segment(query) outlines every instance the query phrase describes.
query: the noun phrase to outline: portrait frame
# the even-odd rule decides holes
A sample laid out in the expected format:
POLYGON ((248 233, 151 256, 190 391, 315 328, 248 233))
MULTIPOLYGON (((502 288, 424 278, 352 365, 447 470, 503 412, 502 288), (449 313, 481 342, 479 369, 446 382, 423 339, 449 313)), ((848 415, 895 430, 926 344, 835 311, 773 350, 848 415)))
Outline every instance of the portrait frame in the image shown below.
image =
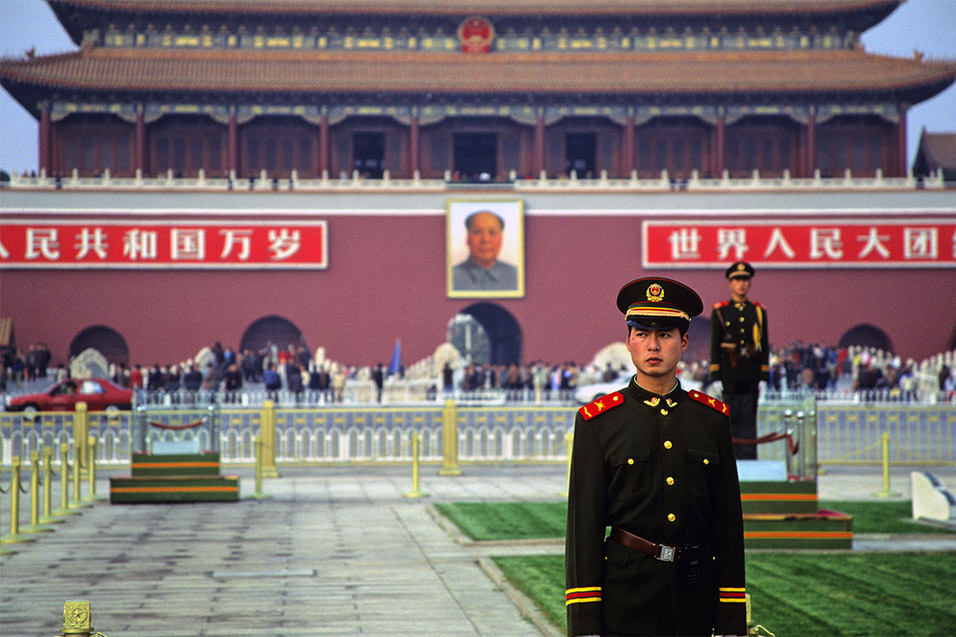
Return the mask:
POLYGON ((447 297, 452 298, 523 298, 525 293, 524 234, 524 216, 523 201, 519 199, 506 200, 482 198, 450 199, 446 201, 446 269, 447 297), (504 222, 501 247, 496 260, 504 266, 506 273, 504 286, 488 288, 487 282, 471 287, 474 279, 463 277, 460 270, 456 271, 456 266, 462 266, 471 259, 468 243, 467 217, 478 212, 491 212, 504 222), (515 268, 513 281, 511 267, 515 268))

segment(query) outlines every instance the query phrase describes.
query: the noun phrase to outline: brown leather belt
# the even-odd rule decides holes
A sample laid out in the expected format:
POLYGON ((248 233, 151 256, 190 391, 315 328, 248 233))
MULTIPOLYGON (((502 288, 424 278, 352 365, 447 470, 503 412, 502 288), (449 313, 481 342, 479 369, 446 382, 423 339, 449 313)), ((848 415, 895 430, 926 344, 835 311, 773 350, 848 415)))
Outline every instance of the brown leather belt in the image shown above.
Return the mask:
POLYGON ((647 554, 661 561, 668 562, 675 562, 680 557, 681 547, 653 543, 641 537, 626 531, 618 527, 612 527, 609 539, 631 549, 647 554))

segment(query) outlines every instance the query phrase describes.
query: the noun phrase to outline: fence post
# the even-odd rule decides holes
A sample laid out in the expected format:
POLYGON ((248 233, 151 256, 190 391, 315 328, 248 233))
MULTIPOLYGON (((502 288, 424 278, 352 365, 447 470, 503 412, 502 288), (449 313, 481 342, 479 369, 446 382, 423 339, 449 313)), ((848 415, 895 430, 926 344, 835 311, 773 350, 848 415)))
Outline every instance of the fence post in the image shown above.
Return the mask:
POLYGON ((69 473, 70 469, 69 458, 69 443, 64 443, 60 444, 61 458, 60 474, 61 480, 61 486, 60 497, 61 507, 54 514, 58 516, 74 515, 79 513, 79 511, 70 507, 68 502, 69 488, 69 473))
POLYGON ((261 443, 263 448, 262 459, 262 473, 263 477, 275 478, 279 477, 276 465, 276 427, 275 404, 273 400, 268 399, 263 401, 263 405, 261 413, 261 424, 260 429, 261 443))
POLYGON ((90 434, 87 439, 88 461, 88 496, 83 501, 93 503, 97 501, 96 490, 96 456, 97 440, 95 435, 90 434))
POLYGON ((569 493, 571 470, 573 443, 573 439, 574 435, 573 431, 570 431, 565 434, 564 440, 567 451, 567 477, 565 490, 559 494, 563 497, 568 497, 569 493))
POLYGON ((262 492, 262 456, 263 444, 261 436, 256 435, 254 439, 255 465, 255 492, 252 497, 254 499, 267 499, 271 497, 262 492))
POLYGON ((40 482, 39 451, 31 451, 31 525, 22 530, 27 533, 49 532, 53 530, 49 527, 41 526, 39 522, 39 500, 40 482))
POLYGON ((890 491, 889 459, 889 433, 884 432, 881 437, 882 449, 882 481, 883 489, 874 495, 881 498, 896 497, 901 493, 890 491))
POLYGON ((91 625, 91 614, 90 603, 86 601, 68 601, 64 604, 62 633, 56 637, 93 637, 98 634, 91 625))
POLYGON ((420 491, 420 479, 419 456, 419 434, 416 432, 412 432, 412 459, 413 481, 412 490, 403 494, 404 497, 413 498, 425 497, 427 494, 420 491))
POLYGON ((43 515, 40 519, 41 524, 61 523, 65 522, 64 518, 53 515, 51 508, 52 502, 52 463, 53 447, 42 447, 43 463, 43 515))
POLYGON ((84 465, 87 459, 87 438, 89 431, 89 416, 87 403, 80 401, 76 403, 73 421, 74 461, 80 470, 80 475, 85 475, 89 468, 84 465))
POLYGON ((439 475, 446 476, 458 476, 463 474, 458 464, 458 442, 457 409, 455 401, 451 399, 446 399, 442 413, 442 443, 443 455, 442 466, 439 471, 439 475))
POLYGON ((22 537, 19 532, 19 495, 22 491, 22 487, 20 483, 21 463, 21 456, 13 456, 11 460, 11 481, 9 490, 11 495, 10 522, 10 535, 0 538, 0 543, 11 543, 34 542, 34 538, 22 537))

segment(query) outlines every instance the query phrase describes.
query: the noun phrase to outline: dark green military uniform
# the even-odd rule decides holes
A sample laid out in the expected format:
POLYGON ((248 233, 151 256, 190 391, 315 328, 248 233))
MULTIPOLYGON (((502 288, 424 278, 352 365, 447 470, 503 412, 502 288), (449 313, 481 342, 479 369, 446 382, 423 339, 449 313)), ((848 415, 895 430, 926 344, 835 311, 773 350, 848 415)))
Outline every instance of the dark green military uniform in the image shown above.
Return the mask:
MULTIPOLYGON (((722 382, 722 400, 730 406, 733 433, 735 438, 754 441, 757 437, 757 412, 760 381, 769 381, 769 356, 770 350, 766 310, 760 304, 747 300, 738 302, 732 300, 714 304, 711 314, 711 349, 710 380, 722 382)), ((736 276, 752 277, 754 272, 749 264, 741 262, 728 268, 726 275, 728 279, 736 276)), ((756 446, 752 444, 739 444, 736 448, 737 459, 753 459, 757 457, 756 446)))
POLYGON ((568 635, 681 635, 746 634, 743 537, 741 505, 727 406, 699 392, 685 392, 678 386, 665 396, 654 395, 632 381, 628 387, 581 408, 575 422, 569 493, 566 553, 568 635), (605 538, 605 526, 617 527, 655 543, 683 547, 700 545, 698 573, 681 559, 665 562, 605 538))

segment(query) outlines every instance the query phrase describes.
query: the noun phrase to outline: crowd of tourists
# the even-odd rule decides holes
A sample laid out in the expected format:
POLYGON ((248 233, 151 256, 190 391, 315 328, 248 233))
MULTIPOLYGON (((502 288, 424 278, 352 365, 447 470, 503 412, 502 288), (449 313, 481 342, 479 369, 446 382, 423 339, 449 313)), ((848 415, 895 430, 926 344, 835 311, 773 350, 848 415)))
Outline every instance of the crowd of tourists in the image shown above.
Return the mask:
MULTIPOLYGON (((330 402, 343 400, 349 386, 361 383, 374 387, 374 399, 381 401, 385 386, 409 379, 404 368, 396 365, 352 366, 326 361, 319 363, 304 345, 280 347, 272 343, 258 350, 223 347, 218 341, 203 355, 187 362, 152 366, 117 364, 110 366, 109 375, 115 384, 141 391, 146 395, 204 391, 234 393, 258 388, 277 396, 279 392, 330 402)), ((921 363, 906 361, 891 353, 864 347, 838 347, 792 342, 771 352, 771 381, 765 389, 780 392, 874 392, 903 399, 916 399, 929 392, 937 392, 950 401, 956 393, 956 377, 953 369, 956 352, 943 353, 921 363)), ((465 393, 500 392, 519 400, 524 397, 572 399, 578 386, 616 382, 631 369, 627 362, 581 365, 569 360, 558 364, 537 360, 527 364, 493 365, 485 363, 444 364, 426 392, 431 396, 465 393)), ((48 346, 39 342, 22 351, 8 346, 0 350, 0 392, 17 391, 25 387, 62 380, 71 374, 64 363, 53 364, 48 346)), ((704 360, 682 364, 680 372, 683 383, 719 396, 721 387, 709 383, 709 362, 704 360)))

